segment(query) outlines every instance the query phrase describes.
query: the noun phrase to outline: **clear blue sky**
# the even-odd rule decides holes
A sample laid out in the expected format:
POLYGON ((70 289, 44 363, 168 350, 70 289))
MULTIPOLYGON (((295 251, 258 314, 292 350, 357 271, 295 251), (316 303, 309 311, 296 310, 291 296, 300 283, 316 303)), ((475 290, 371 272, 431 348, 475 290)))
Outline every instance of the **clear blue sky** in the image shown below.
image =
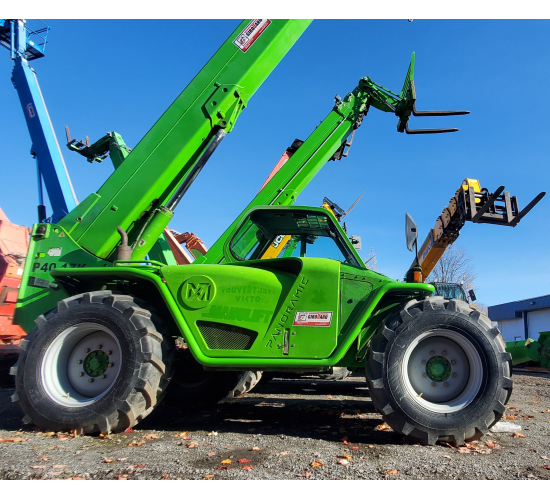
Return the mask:
MULTIPOLYGON (((328 163, 298 199, 299 205, 320 205, 325 195, 346 209, 365 190, 364 197, 347 219, 349 231, 362 236, 364 257, 372 246, 376 252, 380 272, 401 280, 413 257, 405 248, 404 215, 407 210, 416 219, 422 240, 465 177, 475 177, 492 192, 502 184, 525 206, 538 192, 550 189, 548 133, 549 102, 546 97, 550 75, 550 21, 439 21, 415 19, 411 24, 405 20, 315 20, 252 99, 232 132, 223 142, 179 206, 171 228, 195 232, 210 246, 247 204, 293 138, 305 139, 332 107, 334 94, 346 95, 364 75, 399 93, 412 53, 416 51, 416 85, 419 109, 469 109, 471 115, 445 118, 412 118, 411 127, 460 127, 459 133, 410 137, 396 132, 396 117, 372 109, 356 135, 348 159, 328 163)), ((46 57, 33 63, 60 143, 64 145, 64 125, 70 125, 73 137, 96 140, 108 131, 118 131, 133 148, 237 25, 237 20, 97 21, 44 20, 51 28, 46 57)), ((479 301, 491 305, 550 293, 550 236, 548 216, 550 194, 515 228, 466 224, 458 241, 472 258, 477 274, 476 287, 479 301)), ((13 222, 29 225, 35 223, 37 198, 35 167, 29 152, 31 144, 18 98, 10 80, 12 65, 7 50, 0 51, 0 101, 3 105, 0 126, 0 205, 13 222)), ((79 201, 98 189, 112 171, 111 163, 90 164, 64 147, 63 152, 79 201)))

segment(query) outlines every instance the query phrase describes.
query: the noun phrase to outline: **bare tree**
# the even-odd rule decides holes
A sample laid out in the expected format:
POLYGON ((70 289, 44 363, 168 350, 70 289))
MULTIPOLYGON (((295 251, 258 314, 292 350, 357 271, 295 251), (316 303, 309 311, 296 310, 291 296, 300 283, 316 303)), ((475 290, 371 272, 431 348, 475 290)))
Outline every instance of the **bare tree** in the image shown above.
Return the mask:
POLYGON ((471 259, 462 247, 455 245, 450 245, 447 249, 426 280, 426 282, 434 282, 457 283, 462 284, 466 290, 473 289, 473 284, 476 277, 471 259))
POLYGON ((377 264, 377 260, 376 253, 372 247, 371 248, 366 258, 365 263, 366 267, 370 270, 377 272, 378 272, 377 264))

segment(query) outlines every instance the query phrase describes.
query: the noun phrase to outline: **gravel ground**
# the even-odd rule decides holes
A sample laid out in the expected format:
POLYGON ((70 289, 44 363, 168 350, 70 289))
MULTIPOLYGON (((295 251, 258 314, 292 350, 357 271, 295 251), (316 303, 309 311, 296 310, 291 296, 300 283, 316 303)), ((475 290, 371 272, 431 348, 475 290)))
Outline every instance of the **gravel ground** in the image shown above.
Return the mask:
POLYGON ((51 435, 21 424, 22 412, 9 398, 14 389, 0 389, 0 479, 52 479, 71 478, 94 479, 356 479, 523 479, 527 480, 550 479, 550 374, 517 373, 513 376, 515 387, 503 423, 521 425, 521 437, 514 437, 512 432, 491 433, 469 447, 455 448, 444 445, 430 447, 410 444, 394 431, 379 429, 382 420, 373 407, 363 378, 353 377, 337 382, 314 379, 277 379, 259 387, 245 397, 223 401, 213 407, 186 407, 164 403, 131 432, 112 435, 108 438, 51 435))

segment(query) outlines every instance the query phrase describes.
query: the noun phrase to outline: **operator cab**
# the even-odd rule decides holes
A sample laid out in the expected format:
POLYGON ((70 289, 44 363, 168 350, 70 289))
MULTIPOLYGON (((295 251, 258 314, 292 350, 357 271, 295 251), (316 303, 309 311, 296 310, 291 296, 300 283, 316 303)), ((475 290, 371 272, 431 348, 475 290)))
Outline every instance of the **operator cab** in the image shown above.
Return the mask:
MULTIPOLYGON (((433 295, 441 296, 447 299, 456 299, 461 300, 467 303, 471 303, 469 302, 466 292, 464 288, 461 284, 456 283, 438 282, 433 282, 429 284, 431 284, 435 287, 435 291, 433 295)), ((473 290, 469 290, 468 293, 472 302, 476 300, 475 294, 473 290)))
POLYGON ((244 221, 229 242, 228 249, 233 260, 240 261, 260 260, 290 257, 312 257, 332 259, 354 267, 366 268, 347 237, 332 214, 327 209, 310 207, 261 207, 255 209, 246 216, 244 221))

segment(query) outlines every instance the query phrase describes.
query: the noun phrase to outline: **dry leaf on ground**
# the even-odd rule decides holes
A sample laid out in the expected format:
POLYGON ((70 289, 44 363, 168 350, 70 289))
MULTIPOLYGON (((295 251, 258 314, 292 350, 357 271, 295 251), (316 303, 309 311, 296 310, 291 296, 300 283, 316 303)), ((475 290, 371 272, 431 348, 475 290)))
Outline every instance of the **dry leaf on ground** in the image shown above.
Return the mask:
POLYGON ((128 459, 125 457, 121 458, 117 458, 116 460, 120 462, 125 461, 128 459))
POLYGON ((179 433, 173 436, 176 437, 186 437, 188 435, 188 431, 184 431, 184 432, 179 433))
POLYGON ((352 457, 344 452, 342 455, 338 456, 338 458, 343 458, 349 460, 353 459, 352 458, 352 457))
POLYGON ((512 436, 515 438, 526 438, 526 436, 518 432, 514 432, 512 436))
POLYGON ((141 445, 145 444, 145 441, 141 441, 137 442, 138 441, 133 441, 132 443, 128 444, 128 447, 143 446, 141 445))
POLYGON ((214 431, 213 431, 209 433, 208 432, 207 436, 218 436, 218 432, 214 431))
POLYGON ((387 430, 391 430, 391 427, 385 423, 381 424, 376 427, 375 426, 375 430, 382 431, 387 430))
POLYGON ((187 448, 191 449, 199 446, 200 445, 196 442, 191 442, 186 445, 187 448))
POLYGON ((110 459, 105 459, 104 458, 103 463, 113 463, 114 461, 110 459))
POLYGON ((167 474, 164 475, 160 478, 162 479, 166 479, 171 475, 167 473, 167 474))
POLYGON ((321 466, 322 466, 326 465, 322 462, 318 461, 313 461, 310 465, 313 467, 317 468, 321 466))
POLYGON ((398 470, 397 469, 393 469, 388 471, 385 473, 388 475, 395 475, 399 474, 398 470))
POLYGON ((47 467, 44 465, 39 465, 37 466, 31 466, 31 468, 36 469, 44 469, 47 467))
POLYGON ((447 455, 444 455, 443 458, 450 459, 451 457, 447 455))
POLYGON ((348 460, 344 459, 341 459, 340 461, 339 459, 337 463, 341 465, 345 465, 349 464, 348 460))
POLYGON ((66 467, 66 465, 53 465, 52 468, 57 469, 62 469, 66 467))
POLYGON ((244 458, 242 459, 238 459, 237 462, 240 463, 250 463, 251 461, 251 460, 244 458))
POLYGON ((108 434, 104 434, 100 433, 98 437, 100 438, 98 439, 111 439, 110 435, 108 434))
POLYGON ((281 452, 280 455, 282 456, 286 456, 290 454, 290 451, 283 451, 285 452, 281 452))
POLYGON ((550 469, 550 466, 548 465, 542 465, 544 466, 540 466, 545 469, 550 469))
POLYGON ((230 464, 233 462, 229 459, 225 459, 221 461, 221 464, 230 464))
POLYGON ((253 451, 261 451, 261 448, 257 447, 254 447, 250 450, 253 451))
POLYGON ((128 479, 128 475, 120 475, 116 476, 117 478, 117 480, 126 480, 128 479))
POLYGON ((154 434, 149 434, 145 436, 142 438, 146 440, 154 439, 158 439, 158 435, 154 434))
POLYGON ((230 469, 230 467, 226 465, 222 465, 224 466, 221 466, 217 469, 220 470, 225 470, 230 469))
POLYGON ((124 431, 122 432, 126 433, 130 433, 134 431, 133 430, 132 428, 128 428, 124 431))
POLYGON ((495 447, 495 443, 492 441, 487 441, 486 444, 489 448, 493 448, 495 447))
POLYGON ((298 477, 303 477, 308 478, 312 475, 311 474, 310 472, 306 472, 297 476, 298 477))
POLYGON ((250 470, 254 469, 254 466, 244 466, 243 465, 242 470, 250 470))
POLYGON ((204 479, 210 480, 214 478, 214 475, 208 475, 204 476, 204 479))

